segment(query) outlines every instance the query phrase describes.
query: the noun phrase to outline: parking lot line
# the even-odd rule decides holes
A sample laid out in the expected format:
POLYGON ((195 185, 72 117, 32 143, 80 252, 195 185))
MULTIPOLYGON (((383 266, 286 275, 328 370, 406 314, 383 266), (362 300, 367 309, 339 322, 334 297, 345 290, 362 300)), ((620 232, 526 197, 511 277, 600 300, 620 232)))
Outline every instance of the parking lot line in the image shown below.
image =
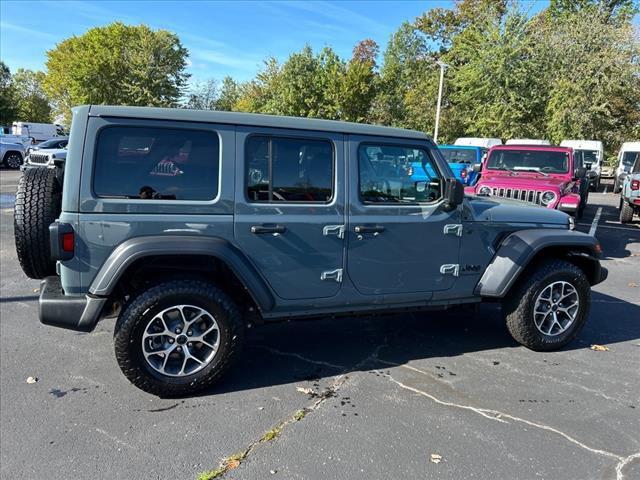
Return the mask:
POLYGON ((598 225, 599 220, 602 212, 602 207, 598 207, 598 209, 595 215, 590 228, 589 233, 591 236, 595 235, 598 225))

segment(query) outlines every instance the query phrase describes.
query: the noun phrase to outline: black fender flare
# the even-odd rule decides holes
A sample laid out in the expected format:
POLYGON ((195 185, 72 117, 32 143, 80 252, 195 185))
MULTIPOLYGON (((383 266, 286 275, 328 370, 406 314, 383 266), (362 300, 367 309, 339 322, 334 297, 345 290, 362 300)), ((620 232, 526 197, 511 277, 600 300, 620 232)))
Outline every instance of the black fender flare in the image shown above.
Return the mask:
POLYGON ((167 235, 163 236, 142 236, 129 239, 118 245, 104 263, 93 280, 89 289, 89 294, 101 297, 109 296, 113 291, 122 275, 136 261, 147 256, 178 255, 203 255, 217 258, 225 263, 243 284, 258 306, 263 311, 268 311, 272 309, 275 303, 274 298, 265 281, 254 266, 239 249, 223 238, 215 237, 205 237, 185 235, 167 235))
POLYGON ((591 285, 599 283, 606 278, 606 270, 600 267, 599 259, 600 247, 598 240, 594 237, 577 231, 554 229, 529 229, 515 232, 509 235, 500 245, 495 255, 476 286, 474 294, 484 297, 493 297, 500 298, 504 297, 516 280, 538 253, 548 248, 559 247, 566 250, 567 256, 579 256, 581 261, 593 263, 590 278, 591 285))

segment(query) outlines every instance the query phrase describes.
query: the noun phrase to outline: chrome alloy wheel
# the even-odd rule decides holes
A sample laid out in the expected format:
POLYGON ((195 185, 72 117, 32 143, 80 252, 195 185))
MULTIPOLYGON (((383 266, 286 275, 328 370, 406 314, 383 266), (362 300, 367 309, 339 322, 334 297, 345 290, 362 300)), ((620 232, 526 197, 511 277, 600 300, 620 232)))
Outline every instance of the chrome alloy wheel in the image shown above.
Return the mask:
POLYGON ((218 349, 220 342, 220 333, 218 325, 213 315, 200 307, 189 305, 176 305, 165 309, 158 313, 148 322, 142 337, 142 352, 148 364, 156 371, 164 375, 175 377, 180 377, 193 374, 205 368, 213 359, 218 349))
POLYGON ((550 336, 556 336, 566 331, 573 323, 576 319, 579 309, 579 297, 576 288, 571 284, 565 281, 556 281, 546 286, 537 297, 534 306, 534 322, 538 330, 545 335, 550 336))

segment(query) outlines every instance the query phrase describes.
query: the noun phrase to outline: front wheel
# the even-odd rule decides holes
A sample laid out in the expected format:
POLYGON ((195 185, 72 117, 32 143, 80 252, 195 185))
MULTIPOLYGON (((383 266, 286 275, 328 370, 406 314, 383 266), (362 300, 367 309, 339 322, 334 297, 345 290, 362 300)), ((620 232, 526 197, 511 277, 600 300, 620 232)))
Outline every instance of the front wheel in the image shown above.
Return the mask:
POLYGON ((122 372, 137 387, 149 393, 164 397, 192 395, 210 386, 224 373, 240 351, 244 336, 244 325, 238 308, 224 292, 210 282, 185 278, 162 283, 149 288, 133 298, 118 319, 115 329, 115 355, 122 372))
POLYGON ((9 168, 15 170, 19 169, 23 162, 23 157, 19 153, 13 152, 9 152, 6 156, 4 160, 5 165, 9 168))
POLYGON ((538 266, 527 274, 509 293, 503 305, 508 330, 517 342, 535 351, 550 351, 560 349, 575 338, 586 321, 590 306, 590 285, 583 271, 575 265, 563 260, 548 260, 538 266))

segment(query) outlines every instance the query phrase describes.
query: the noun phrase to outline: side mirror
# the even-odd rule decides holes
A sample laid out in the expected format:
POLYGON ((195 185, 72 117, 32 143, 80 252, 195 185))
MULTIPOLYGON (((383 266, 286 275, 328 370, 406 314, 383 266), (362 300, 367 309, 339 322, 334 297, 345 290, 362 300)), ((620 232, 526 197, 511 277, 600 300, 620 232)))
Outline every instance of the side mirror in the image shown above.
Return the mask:
POLYGON ((464 198, 464 186, 459 180, 451 178, 446 178, 444 185, 444 194, 445 204, 450 208, 454 208, 458 205, 462 203, 464 198))
POLYGON ((474 172, 479 173, 481 172, 482 168, 482 163, 474 163, 472 168, 474 172))
POLYGON ((586 175, 587 169, 584 167, 577 167, 574 171, 574 178, 579 179, 584 178, 586 175))

